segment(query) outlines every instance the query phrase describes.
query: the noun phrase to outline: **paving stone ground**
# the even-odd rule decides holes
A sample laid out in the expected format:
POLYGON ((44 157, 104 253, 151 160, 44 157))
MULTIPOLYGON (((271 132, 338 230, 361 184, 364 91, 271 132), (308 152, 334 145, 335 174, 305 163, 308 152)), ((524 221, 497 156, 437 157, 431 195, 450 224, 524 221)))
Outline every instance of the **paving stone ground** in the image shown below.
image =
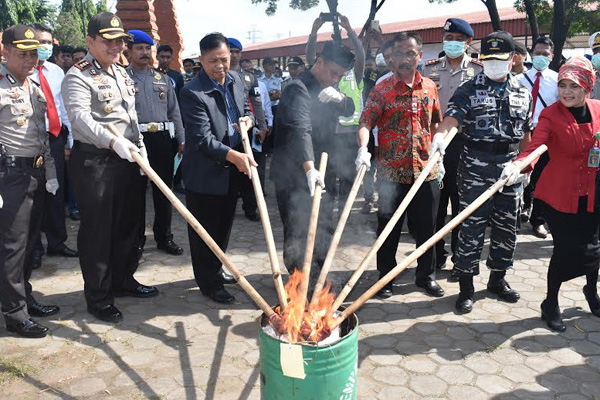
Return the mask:
MULTIPOLYGON (((161 292, 159 297, 144 300, 125 298, 115 301, 126 317, 121 323, 114 325, 102 323, 86 312, 81 273, 76 260, 45 256, 43 267, 34 272, 32 281, 36 296, 44 304, 59 304, 63 310, 59 315, 43 321, 52 331, 45 339, 27 340, 14 337, 0 326, 0 399, 256 399, 260 397, 257 337, 259 311, 238 287, 231 289, 238 300, 231 306, 217 305, 201 295, 193 279, 186 229, 182 219, 176 215, 173 222, 175 238, 185 249, 185 256, 173 257, 156 250, 151 231, 152 213, 150 197, 147 229, 148 243, 136 277, 141 282, 158 286, 161 292)), ((582 293, 583 279, 576 279, 563 285, 560 300, 568 330, 561 334, 549 331, 540 319, 539 305, 545 294, 545 275, 552 249, 552 241, 535 239, 524 227, 519 238, 514 271, 509 272, 508 280, 522 295, 522 301, 513 305, 499 302, 485 291, 488 273, 483 265, 482 275, 476 279, 476 301, 474 311, 466 316, 455 314, 454 307, 459 285, 445 281, 450 273, 446 270, 439 273, 439 282, 446 290, 446 296, 438 299, 429 297, 413 286, 414 270, 405 271, 397 280, 394 289, 395 296, 386 301, 372 300, 359 311, 359 399, 424 399, 443 398, 464 400, 489 399, 600 399, 600 319, 591 315, 582 293)), ((261 224, 246 220, 239 206, 227 254, 271 305, 276 303, 261 224)), ((349 277, 375 239, 375 215, 362 215, 359 211, 362 204, 359 198, 355 205, 334 264, 332 278, 341 283, 349 277)), ((274 197, 273 187, 270 182, 267 186, 269 209, 281 261, 282 229, 274 197)), ((373 262, 348 300, 354 299, 377 279, 373 262)), ((411 252, 415 245, 409 235, 403 235, 398 253, 399 260, 411 252)), ((75 247, 77 223, 69 222, 69 245, 75 247)))

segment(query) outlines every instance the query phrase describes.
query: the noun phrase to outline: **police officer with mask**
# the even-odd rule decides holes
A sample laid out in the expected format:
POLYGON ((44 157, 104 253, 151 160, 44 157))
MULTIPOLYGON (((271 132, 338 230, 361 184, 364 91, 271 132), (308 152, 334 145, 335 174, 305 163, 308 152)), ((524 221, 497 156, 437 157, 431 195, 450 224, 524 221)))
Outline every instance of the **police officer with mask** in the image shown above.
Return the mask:
MULTIPOLYGON (((461 84, 472 79, 483 70, 482 64, 465 53, 473 39, 474 33, 467 21, 456 18, 450 18, 445 23, 443 29, 443 49, 446 56, 426 61, 423 70, 423 76, 428 77, 436 83, 442 112, 446 112, 449 100, 461 84)), ((441 229, 446 223, 448 204, 451 203, 453 217, 457 215, 459 210, 458 192, 456 178, 459 159, 463 144, 463 139, 459 135, 449 145, 444 158, 444 167, 445 171, 440 197, 439 210, 437 218, 437 228, 441 229)), ((445 248, 445 241, 441 240, 436 246, 437 269, 442 269, 445 265, 448 254, 445 248)), ((458 229, 453 229, 451 237, 451 249, 453 255, 456 248, 458 229)), ((453 272, 450 280, 458 279, 453 272)))
POLYGON ((114 305, 114 297, 150 297, 158 295, 156 287, 141 285, 133 276, 138 266, 139 233, 141 228, 141 192, 144 188, 139 167, 135 164, 131 151, 139 152, 143 157, 147 157, 135 109, 135 85, 125 69, 117 64, 125 47, 128 36, 119 18, 110 12, 103 12, 92 17, 88 24, 88 36, 86 40, 89 52, 85 58, 70 69, 66 76, 62 86, 67 112, 73 128, 74 143, 69 168, 79 206, 81 219, 78 237, 79 258, 85 284, 84 291, 89 312, 104 322, 118 322, 123 318, 122 314, 114 305), (117 137, 106 126, 111 122, 121 135, 117 137))
MULTIPOLYGON (((530 141, 532 97, 528 90, 510 73, 514 58, 515 45, 511 35, 503 31, 497 31, 485 37, 481 43, 481 58, 484 70, 471 80, 459 87, 450 100, 444 119, 440 125, 432 143, 431 154, 438 150, 443 154, 445 150, 443 142, 444 132, 463 126, 464 145, 458 168, 458 189, 461 210, 465 208, 502 177, 503 166, 517 157, 520 148, 524 148, 530 141)), ((462 313, 471 313, 473 305, 473 276, 479 274, 479 264, 487 225, 491 222, 490 250, 487 265, 491 271, 487 289, 504 301, 513 303, 519 301, 520 295, 508 285, 504 278, 507 270, 513 266, 519 201, 523 188, 521 183, 516 183, 497 193, 460 225, 454 267, 459 275, 460 293, 456 303, 457 310, 462 313)))
POLYGON ((45 190, 54 194, 59 189, 54 162, 51 156, 48 136, 45 125, 46 101, 41 87, 30 78, 34 74, 38 59, 37 49, 39 45, 35 32, 30 26, 16 25, 4 30, 2 38, 4 63, 0 64, 0 147, 0 302, 7 329, 23 337, 38 338, 45 337, 48 329, 30 318, 50 316, 59 312, 59 306, 43 306, 35 301, 29 281, 32 271, 35 242, 40 233, 45 190))
MULTIPOLYGON (((153 39, 143 31, 131 30, 128 47, 131 63, 127 68, 128 73, 135 85, 136 109, 140 131, 144 137, 144 144, 146 148, 151 166, 168 186, 172 187, 173 181, 175 152, 172 145, 172 139, 176 140, 178 147, 178 154, 182 155, 185 138, 185 133, 175 92, 171 79, 165 74, 155 69, 150 66, 152 50, 154 43, 153 39)), ((172 255, 183 255, 183 249, 174 242, 171 230, 172 207, 170 202, 153 182, 152 188, 155 217, 153 226, 154 236, 158 249, 172 255)), ((142 242, 146 242, 143 232, 145 224, 142 224, 142 242)), ((145 206, 140 209, 145 220, 145 206)), ((141 198, 145 205, 145 191, 141 198)))

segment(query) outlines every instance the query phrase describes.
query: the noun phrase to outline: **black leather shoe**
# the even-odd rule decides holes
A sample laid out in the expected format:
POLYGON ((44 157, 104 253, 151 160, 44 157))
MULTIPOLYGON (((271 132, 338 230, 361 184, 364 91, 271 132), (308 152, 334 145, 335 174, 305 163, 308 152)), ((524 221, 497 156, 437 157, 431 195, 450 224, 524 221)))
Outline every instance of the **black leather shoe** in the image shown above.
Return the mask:
POLYGON ((237 281, 234 276, 221 269, 218 273, 218 275, 221 281, 221 283, 226 284, 235 284, 238 282, 237 281))
POLYGON ((587 286, 586 284, 583 289, 583 292, 585 296, 591 311, 594 316, 599 317, 600 317, 600 298, 597 293, 588 293, 587 286))
POLYGON ((558 306, 554 307, 547 307, 545 299, 541 304, 541 316, 542 320, 546 321, 547 326, 552 330, 560 332, 563 332, 567 329, 561 317, 560 310, 558 306))
POLYGON ((519 301, 521 295, 517 291, 513 290, 510 286, 503 278, 497 281, 492 283, 488 283, 487 288, 488 291, 497 295, 501 299, 506 302, 515 303, 519 301))
POLYGON ((532 227, 533 234, 538 238, 542 239, 546 239, 548 235, 548 231, 546 229, 543 224, 541 225, 537 225, 532 227))
POLYGON ((126 297, 147 298, 156 296, 159 294, 159 290, 155 287, 140 284, 135 287, 131 288, 124 288, 117 290, 113 292, 114 297, 126 297))
POLYGON ((182 255, 184 250, 179 246, 171 239, 169 239, 165 241, 165 242, 157 244, 157 249, 162 250, 171 255, 182 255))
POLYGON ((260 220, 259 215, 255 212, 245 212, 245 217, 249 220, 253 222, 256 222, 260 220))
POLYGON ((416 286, 425 289, 426 293, 434 297, 443 297, 445 293, 444 289, 436 282, 436 281, 432 280, 431 281, 423 282, 416 282, 416 286))
POLYGON ((32 303, 27 305, 29 315, 35 317, 47 317, 58 313, 61 309, 57 306, 45 306, 37 302, 32 303))
POLYGON ((19 324, 15 325, 7 325, 6 327, 8 331, 13 332, 23 337, 28 338, 41 338, 45 337, 49 329, 46 327, 38 323, 32 319, 28 319, 19 324))
POLYGON ((235 299, 236 298, 223 288, 218 288, 220 289, 215 289, 211 291, 202 291, 203 295, 208 297, 214 301, 218 303, 227 304, 232 303, 235 299))
POLYGON ((380 299, 387 299, 393 296, 393 293, 391 288, 388 288, 384 287, 384 288, 377 292, 375 296, 380 299))
POLYGON ((78 257, 78 252, 74 250, 69 248, 65 245, 62 246, 57 249, 48 249, 47 254, 50 256, 58 256, 67 257, 71 258, 78 257))
POLYGON ((472 312, 474 302, 471 294, 467 294, 459 293, 459 295, 456 301, 455 306, 456 310, 460 313, 463 314, 467 314, 471 312, 472 312))
POLYGON ((100 320, 111 323, 115 323, 120 321, 123 319, 123 315, 115 306, 111 304, 100 308, 88 306, 88 312, 90 313, 100 320))

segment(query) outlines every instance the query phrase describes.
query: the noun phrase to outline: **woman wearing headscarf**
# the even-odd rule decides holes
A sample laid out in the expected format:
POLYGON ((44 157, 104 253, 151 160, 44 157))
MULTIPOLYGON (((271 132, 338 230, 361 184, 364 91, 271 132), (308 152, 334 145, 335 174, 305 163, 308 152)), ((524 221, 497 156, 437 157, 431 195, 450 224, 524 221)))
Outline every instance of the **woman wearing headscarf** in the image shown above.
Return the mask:
POLYGON ((554 248, 547 275, 547 295, 541 306, 542 318, 551 330, 562 331, 567 329, 562 319, 558 303, 558 293, 563 282, 585 275, 588 283, 582 289, 593 315, 600 317, 600 301, 597 290, 598 271, 600 264, 599 228, 600 224, 600 175, 598 171, 600 164, 600 101, 588 98, 595 81, 594 69, 590 61, 582 57, 573 57, 561 67, 558 77, 559 101, 545 108, 541 114, 530 145, 515 161, 504 168, 503 175, 509 177, 508 186, 518 178, 523 159, 541 145, 547 144, 550 160, 537 184, 534 197, 542 201, 543 207, 542 211, 553 236, 554 248))

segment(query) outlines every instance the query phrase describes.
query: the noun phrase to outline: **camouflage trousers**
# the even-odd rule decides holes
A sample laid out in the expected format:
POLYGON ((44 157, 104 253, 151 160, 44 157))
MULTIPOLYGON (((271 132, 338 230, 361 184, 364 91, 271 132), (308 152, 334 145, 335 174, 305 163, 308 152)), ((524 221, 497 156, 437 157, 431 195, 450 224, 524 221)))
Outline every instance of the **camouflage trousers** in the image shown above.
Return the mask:
MULTIPOLYGON (((487 226, 491 225, 489 256, 486 264, 491 271, 504 271, 512 267, 516 242, 518 210, 522 188, 522 184, 518 184, 511 187, 506 187, 504 191, 495 194, 460 225, 454 267, 459 274, 472 275, 479 275, 479 265, 487 226)), ((463 210, 495 183, 497 179, 480 179, 483 177, 467 173, 459 167, 459 196, 461 212, 463 210)))

